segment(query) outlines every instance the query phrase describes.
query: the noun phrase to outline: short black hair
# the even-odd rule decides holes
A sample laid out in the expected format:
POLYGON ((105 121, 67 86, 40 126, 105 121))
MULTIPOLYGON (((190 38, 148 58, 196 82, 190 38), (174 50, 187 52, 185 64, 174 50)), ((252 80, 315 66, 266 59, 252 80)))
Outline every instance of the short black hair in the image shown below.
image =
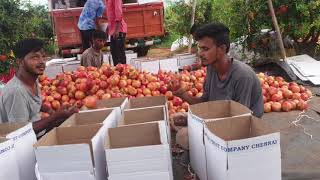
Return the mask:
POLYGON ((92 34, 92 40, 95 39, 102 39, 106 40, 107 38, 107 37, 106 33, 100 30, 95 30, 92 34))
POLYGON ((205 37, 209 37, 209 38, 213 39, 218 46, 225 45, 226 45, 227 49, 226 50, 226 54, 229 50, 230 46, 230 40, 229 35, 230 31, 228 27, 221 23, 211 23, 202 26, 196 30, 195 34, 195 38, 197 41, 205 37))
POLYGON ((13 49, 14 53, 17 58, 22 59, 29 53, 32 52, 36 52, 44 48, 44 41, 40 40, 41 39, 31 38, 27 38, 29 39, 24 39, 20 41, 18 41, 15 45, 13 49))
POLYGON ((198 28, 198 25, 197 24, 193 24, 190 29, 189 33, 191 34, 195 33, 198 28))

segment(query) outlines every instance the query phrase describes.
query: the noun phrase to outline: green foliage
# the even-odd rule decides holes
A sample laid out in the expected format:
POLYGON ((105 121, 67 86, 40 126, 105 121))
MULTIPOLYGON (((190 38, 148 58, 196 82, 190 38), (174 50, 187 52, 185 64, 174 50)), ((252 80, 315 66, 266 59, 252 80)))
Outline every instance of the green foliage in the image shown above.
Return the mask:
POLYGON ((33 6, 28 2, 24 3, 19 0, 1 0, 0 3, 0 53, 8 53, 14 44, 18 41, 24 38, 36 37, 44 40, 48 42, 53 39, 53 33, 50 19, 49 17, 47 8, 44 6, 33 6))
MULTIPOLYGON (((258 52, 258 50, 263 51, 267 55, 266 48, 271 43, 275 43, 274 39, 270 41, 270 38, 260 37, 262 29, 269 29, 274 30, 267 1, 265 0, 197 0, 196 16, 195 20, 197 24, 203 24, 215 21, 223 23, 229 27, 231 32, 230 36, 232 41, 236 41, 238 38, 245 37, 245 41, 241 42, 243 46, 258 52)), ((289 37, 294 40, 295 44, 294 47, 297 54, 306 53, 312 56, 319 54, 320 17, 320 0, 272 0, 280 28, 283 37, 289 37)), ((187 36, 189 33, 192 6, 190 2, 182 0, 171 3, 166 9, 166 20, 165 18, 166 31, 170 34, 177 34, 180 36, 187 36)))

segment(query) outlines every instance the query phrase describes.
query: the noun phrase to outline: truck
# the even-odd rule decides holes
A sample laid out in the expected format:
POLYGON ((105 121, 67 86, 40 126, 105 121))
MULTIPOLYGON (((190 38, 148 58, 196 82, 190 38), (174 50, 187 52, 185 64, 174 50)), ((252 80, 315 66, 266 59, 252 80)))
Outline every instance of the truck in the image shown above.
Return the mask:
MULTIPOLYGON (((164 6, 162 1, 156 0, 124 0, 123 9, 123 13, 124 19, 128 26, 128 30, 126 38, 126 48, 132 50, 138 54, 138 56, 145 56, 148 52, 150 46, 161 42, 160 38, 165 35, 164 24, 164 6)), ((59 54, 64 57, 82 53, 82 44, 81 35, 77 25, 81 13, 86 0, 49 0, 48 3, 49 13, 52 23, 56 42, 59 49, 59 54), (63 1, 67 1, 67 3, 63 3, 63 1)), ((103 17, 102 20, 107 21, 107 17, 103 17)), ((107 12, 103 14, 106 16, 107 12)))

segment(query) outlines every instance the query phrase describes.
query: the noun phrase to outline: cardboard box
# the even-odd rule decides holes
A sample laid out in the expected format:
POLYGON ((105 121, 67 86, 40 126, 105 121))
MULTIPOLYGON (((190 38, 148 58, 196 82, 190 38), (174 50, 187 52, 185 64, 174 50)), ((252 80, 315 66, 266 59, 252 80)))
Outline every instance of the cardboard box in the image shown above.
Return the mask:
POLYGON ((159 121, 166 121, 167 119, 166 110, 165 112, 165 107, 161 106, 155 106, 157 107, 152 107, 133 109, 129 109, 124 111, 124 113, 123 117, 119 123, 120 127, 122 125, 126 125, 143 123, 159 121))
POLYGON ((108 180, 169 180, 170 178, 170 173, 166 172, 151 172, 147 173, 146 172, 142 173, 136 173, 124 174, 114 175, 109 177, 108 180))
POLYGON ((116 115, 116 119, 118 120, 121 119, 122 115, 124 110, 127 105, 128 101, 128 98, 124 97, 122 98, 113 98, 102 100, 98 100, 97 103, 97 109, 89 109, 84 106, 80 109, 80 112, 89 111, 94 111, 98 109, 106 109, 110 108, 114 109, 116 115))
POLYGON ((134 59, 138 58, 137 57, 137 53, 126 53, 126 64, 133 65, 134 67, 134 59))
POLYGON ((195 63, 196 61, 196 55, 194 54, 184 53, 186 54, 180 54, 176 55, 178 61, 178 65, 181 69, 183 66, 190 65, 191 65, 195 63))
POLYGON ((177 58, 169 58, 167 59, 161 59, 159 62, 160 70, 167 71, 177 72, 179 71, 178 62, 177 58))
POLYGON ((15 154, 19 170, 19 171, 15 172, 15 173, 19 172, 20 177, 23 177, 23 180, 33 180, 36 178, 34 170, 35 165, 36 161, 33 146, 37 141, 37 139, 31 123, 3 123, 5 124, 0 124, 0 137, 4 137, 8 139, 11 139, 14 144, 15 154))
POLYGON ((221 180, 230 180, 239 179, 254 180, 258 179, 267 180, 281 180, 281 161, 280 138, 280 133, 272 131, 271 127, 262 120, 252 116, 242 116, 240 117, 235 117, 227 118, 215 121, 206 122, 204 131, 205 137, 204 139, 206 151, 207 169, 208 179, 221 180))
POLYGON ((4 138, 0 138, 0 169, 1 167, 0 175, 0 179, 3 180, 20 180, 19 171, 18 165, 16 159, 16 155, 14 147, 14 143, 13 140, 8 139, 4 138))
POLYGON ((160 64, 159 60, 155 60, 141 59, 136 59, 135 61, 135 65, 136 69, 141 70, 139 71, 144 71, 149 72, 155 74, 157 74, 160 69, 160 64))
POLYGON ((109 126, 110 127, 115 127, 117 126, 117 122, 115 113, 114 109, 98 109, 100 110, 83 112, 73 114, 72 116, 68 118, 65 122, 60 125, 60 127, 64 127, 77 126, 95 124, 105 124, 109 126))
POLYGON ((121 179, 126 177, 130 179, 132 173, 142 173, 143 175, 147 173, 159 173, 161 172, 170 174, 170 179, 173 180, 171 158, 171 150, 167 140, 165 122, 157 122, 153 123, 149 123, 118 127, 119 128, 110 128, 105 140, 105 149, 110 179, 121 179))
POLYGON ((59 179, 68 180, 95 180, 95 175, 88 171, 77 171, 75 172, 70 172, 52 173, 46 173, 40 174, 40 179, 37 180, 61 180, 59 179))
POLYGON ((157 106, 167 106, 167 101, 166 96, 152 96, 148 97, 145 97, 133 98, 129 100, 126 106, 126 109, 130 109, 141 108, 157 106))
POLYGON ((223 100, 221 101, 211 101, 190 106, 188 114, 188 125, 189 147, 190 159, 191 165, 195 172, 201 180, 207 180, 205 149, 203 141, 204 135, 203 136, 204 122, 209 119, 211 120, 228 117, 246 115, 251 114, 251 111, 246 107, 236 102, 227 100, 223 100))
POLYGON ((51 173, 78 172, 86 171, 96 175, 95 176, 97 180, 103 180, 107 177, 105 156, 103 144, 103 138, 107 132, 107 128, 101 124, 93 124, 93 125, 70 127, 59 127, 54 129, 40 139, 34 147, 40 174, 51 173))

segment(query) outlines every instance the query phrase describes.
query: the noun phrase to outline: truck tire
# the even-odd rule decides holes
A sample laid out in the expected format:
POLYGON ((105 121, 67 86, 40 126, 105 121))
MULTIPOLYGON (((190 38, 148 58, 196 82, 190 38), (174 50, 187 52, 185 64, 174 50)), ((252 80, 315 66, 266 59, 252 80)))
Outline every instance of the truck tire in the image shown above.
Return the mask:
POLYGON ((149 46, 145 46, 143 47, 138 47, 134 49, 136 50, 134 50, 137 54, 138 57, 146 56, 147 55, 150 48, 149 46))

